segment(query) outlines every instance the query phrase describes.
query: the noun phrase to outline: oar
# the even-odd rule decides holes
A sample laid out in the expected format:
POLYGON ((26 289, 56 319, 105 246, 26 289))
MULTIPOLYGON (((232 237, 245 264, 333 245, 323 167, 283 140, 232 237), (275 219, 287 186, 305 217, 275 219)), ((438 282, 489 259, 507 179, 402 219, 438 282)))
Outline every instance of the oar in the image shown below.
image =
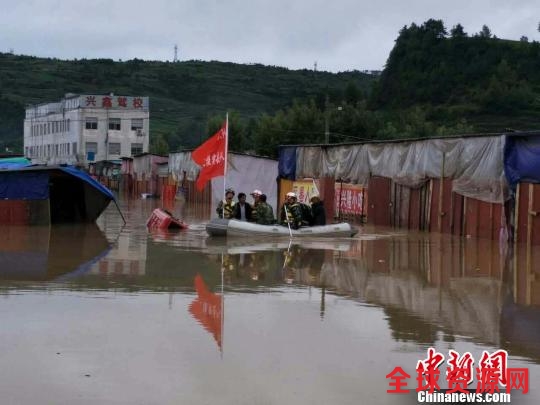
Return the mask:
POLYGON ((290 237, 291 238, 293 237, 292 232, 290 224, 288 211, 285 203, 284 206, 284 207, 286 215, 286 219, 289 231, 290 237))

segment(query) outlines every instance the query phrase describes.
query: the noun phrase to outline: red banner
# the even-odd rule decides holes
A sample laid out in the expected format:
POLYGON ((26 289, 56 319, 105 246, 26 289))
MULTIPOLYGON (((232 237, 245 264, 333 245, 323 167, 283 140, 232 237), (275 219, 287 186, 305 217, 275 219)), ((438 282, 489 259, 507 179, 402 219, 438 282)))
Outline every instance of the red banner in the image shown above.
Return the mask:
POLYGON ((225 172, 226 156, 226 144, 227 131, 226 124, 225 122, 221 129, 195 150, 192 153, 192 160, 201 167, 199 176, 196 182, 196 186, 199 191, 203 190, 207 181, 214 177, 223 176, 225 172))
POLYGON ((189 311, 192 315, 214 338, 220 350, 222 349, 222 299, 221 295, 210 292, 201 276, 197 274, 194 281, 197 297, 189 306, 189 311))
POLYGON ((345 214, 362 215, 364 214, 363 210, 366 206, 364 201, 365 193, 362 187, 350 184, 342 184, 336 183, 335 190, 335 213, 337 217, 340 214, 345 214))

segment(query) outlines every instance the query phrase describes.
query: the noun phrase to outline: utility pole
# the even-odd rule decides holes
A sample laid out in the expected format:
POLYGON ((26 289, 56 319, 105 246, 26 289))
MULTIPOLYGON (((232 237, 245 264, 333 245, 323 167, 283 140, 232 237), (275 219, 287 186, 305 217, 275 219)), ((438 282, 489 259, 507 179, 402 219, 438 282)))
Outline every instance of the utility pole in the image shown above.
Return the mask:
POLYGON ((329 144, 330 137, 329 124, 329 98, 327 93, 325 101, 325 109, 324 113, 325 123, 325 144, 329 144))

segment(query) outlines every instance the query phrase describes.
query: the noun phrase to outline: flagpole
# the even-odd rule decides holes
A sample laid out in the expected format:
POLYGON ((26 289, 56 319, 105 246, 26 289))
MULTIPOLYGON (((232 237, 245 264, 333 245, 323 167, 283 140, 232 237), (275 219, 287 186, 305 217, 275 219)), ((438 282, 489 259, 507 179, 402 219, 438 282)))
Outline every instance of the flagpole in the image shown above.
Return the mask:
POLYGON ((225 135, 225 152, 224 156, 225 160, 224 165, 224 170, 223 191, 223 196, 225 196, 226 190, 226 177, 227 173, 228 157, 228 146, 229 130, 228 115, 228 111, 226 114, 225 135))
POLYGON ((224 340, 224 270, 225 272, 224 265, 223 254, 222 252, 221 259, 221 346, 220 350, 221 354, 221 358, 223 358, 224 340))

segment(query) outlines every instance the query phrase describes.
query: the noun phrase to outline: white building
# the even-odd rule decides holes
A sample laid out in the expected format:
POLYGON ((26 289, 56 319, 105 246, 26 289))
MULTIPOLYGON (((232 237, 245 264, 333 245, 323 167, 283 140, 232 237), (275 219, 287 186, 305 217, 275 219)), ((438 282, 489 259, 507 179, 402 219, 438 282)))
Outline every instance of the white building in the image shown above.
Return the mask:
POLYGON ((73 164, 77 163, 86 164, 93 161, 112 160, 130 156, 149 151, 149 97, 137 97, 110 95, 83 95, 67 94, 61 101, 30 106, 26 110, 24 125, 24 148, 25 156, 31 159, 33 163, 59 164, 64 163, 73 164))

